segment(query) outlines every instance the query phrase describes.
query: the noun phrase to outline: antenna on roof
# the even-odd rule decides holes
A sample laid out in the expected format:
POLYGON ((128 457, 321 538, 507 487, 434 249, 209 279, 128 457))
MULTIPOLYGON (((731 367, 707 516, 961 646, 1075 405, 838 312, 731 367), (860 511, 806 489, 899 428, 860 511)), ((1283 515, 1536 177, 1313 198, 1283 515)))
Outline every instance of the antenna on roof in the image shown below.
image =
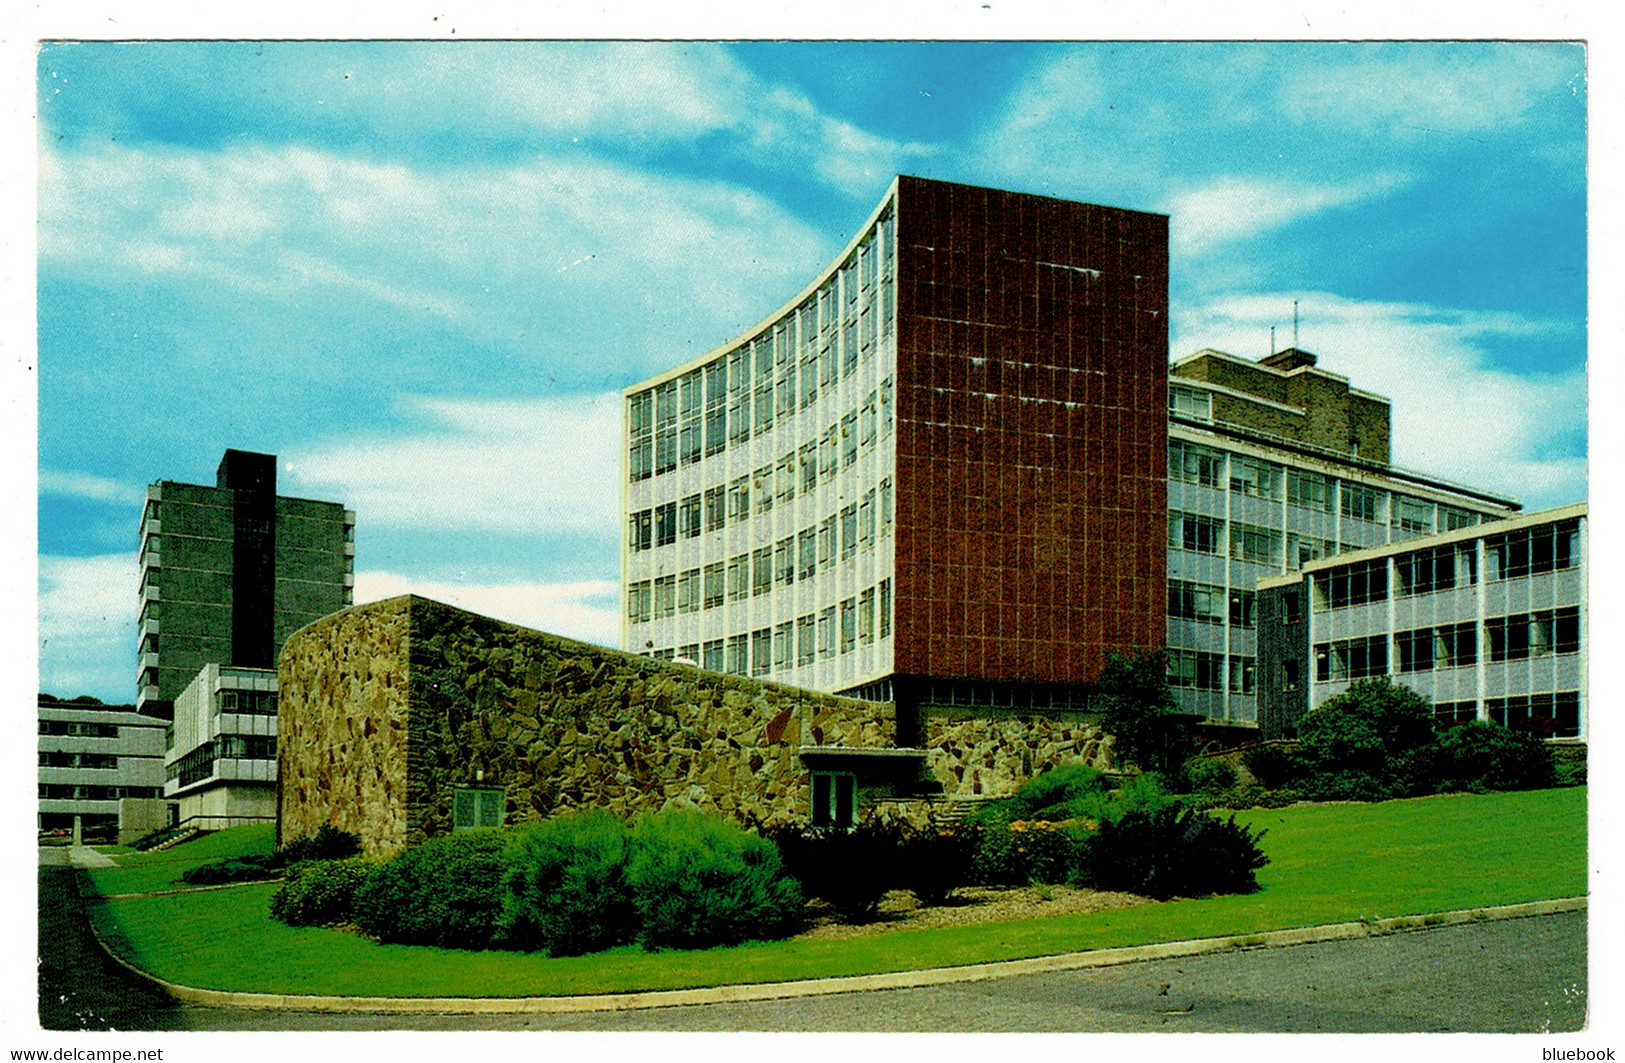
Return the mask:
POLYGON ((1294 300, 1293 304, 1294 308, 1293 327, 1293 346, 1296 350, 1299 346, 1298 311, 1298 300, 1294 300))

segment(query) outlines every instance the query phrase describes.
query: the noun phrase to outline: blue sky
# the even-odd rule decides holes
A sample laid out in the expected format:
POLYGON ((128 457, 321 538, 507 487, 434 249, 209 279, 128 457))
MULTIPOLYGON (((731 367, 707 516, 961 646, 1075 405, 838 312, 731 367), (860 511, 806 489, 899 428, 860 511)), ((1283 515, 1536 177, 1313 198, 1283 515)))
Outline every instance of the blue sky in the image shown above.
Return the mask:
POLYGON ((208 483, 226 446, 277 453, 282 493, 342 501, 357 511, 358 601, 413 590, 527 624, 612 644, 616 636, 618 390, 719 344, 774 310, 837 253, 898 171, 1170 214, 1172 356, 1209 346, 1260 358, 1274 324, 1284 346, 1298 299, 1302 345, 1358 386, 1393 397, 1397 463, 1518 495, 1532 509, 1586 497, 1586 53, 1574 44, 432 43, 178 43, 44 45, 37 56, 40 690, 133 699, 136 524, 144 485, 161 478, 208 483))

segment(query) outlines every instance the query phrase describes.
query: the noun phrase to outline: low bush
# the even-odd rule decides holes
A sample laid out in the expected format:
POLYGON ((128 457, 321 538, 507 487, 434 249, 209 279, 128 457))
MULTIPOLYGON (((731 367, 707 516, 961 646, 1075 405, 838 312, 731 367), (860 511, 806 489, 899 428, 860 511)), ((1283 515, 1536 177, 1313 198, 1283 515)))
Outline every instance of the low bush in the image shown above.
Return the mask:
POLYGON ((293 840, 277 850, 276 856, 284 865, 313 860, 341 860, 359 855, 361 851, 360 840, 357 835, 344 831, 330 824, 323 824, 313 835, 293 840))
POLYGON ((281 871, 271 857, 250 855, 215 861, 190 868, 182 873, 180 881, 188 884, 202 886, 266 880, 277 877, 281 871))
POLYGON ((1280 746, 1270 745, 1256 745, 1246 750, 1242 756, 1242 763, 1265 790, 1276 790, 1289 786, 1296 778, 1298 766, 1293 756, 1280 746))
POLYGON ((1441 789, 1475 791, 1536 789, 1557 785, 1559 777, 1551 750, 1543 741, 1531 735, 1515 732, 1502 725, 1486 721, 1473 721, 1446 730, 1438 739, 1437 772, 1441 789))
POLYGON ((1087 828, 1074 821, 1059 823, 1041 820, 1022 820, 989 813, 978 821, 977 845, 970 863, 969 876, 974 884, 992 886, 1019 886, 1031 883, 1064 883, 1074 877, 1081 851, 1081 839, 1087 828))
POLYGON ((632 827, 633 849, 626 874, 639 924, 638 939, 645 948, 699 948, 787 936, 800 925, 803 902, 798 882, 784 873, 779 851, 771 842, 733 823, 692 810, 675 810, 641 817, 632 827))
POLYGON ((1583 759, 1565 759, 1556 761, 1555 766, 1556 780, 1555 785, 1564 787, 1573 786, 1583 786, 1587 784, 1587 762, 1583 759))
POLYGON ((635 915, 625 871, 632 850, 627 825, 603 811, 570 813, 515 830, 505 853, 504 892, 501 928, 505 943, 524 950, 545 949, 553 956, 579 955, 629 942, 635 934, 635 915))
POLYGON ((900 826, 872 819, 850 829, 808 828, 789 827, 762 832, 777 847, 786 873, 796 880, 806 896, 823 900, 846 922, 864 922, 872 919, 885 892, 904 887, 904 835, 900 826))
POLYGON ((972 861, 981 842, 980 828, 969 824, 948 828, 903 828, 898 856, 899 866, 898 886, 911 891, 922 904, 941 905, 953 889, 969 884, 972 861))
POLYGON ((1102 771, 1083 763, 1063 763, 1029 780, 1010 798, 989 804, 1006 809, 1017 819, 1057 821, 1076 818, 1091 818, 1104 795, 1112 789, 1112 779, 1102 771))
POLYGON ((1238 772, 1234 766, 1225 761, 1211 758, 1193 758, 1186 761, 1181 771, 1182 792, 1193 794, 1219 794, 1232 788, 1237 784, 1238 772))
POLYGON ((131 847, 139 851, 148 851, 178 836, 183 832, 182 828, 174 827, 165 827, 152 832, 135 841, 131 847))
POLYGON ((1256 871, 1269 862, 1257 844, 1264 832, 1254 834, 1245 826, 1236 824, 1234 816, 1222 821, 1203 813, 1168 807, 1153 811, 1131 811, 1115 822, 1105 822, 1084 842, 1081 881, 1097 889, 1135 893, 1161 899, 1256 891, 1256 871))
POLYGON ((447 948, 484 949, 497 943, 503 896, 502 879, 506 835, 497 830, 472 830, 432 839, 374 867, 355 896, 355 919, 362 930, 383 942, 433 945, 447 948))
POLYGON ((288 877, 272 896, 270 903, 270 916, 289 926, 329 925, 352 921, 356 894, 366 880, 373 865, 359 856, 340 860, 304 862, 290 870, 288 877))

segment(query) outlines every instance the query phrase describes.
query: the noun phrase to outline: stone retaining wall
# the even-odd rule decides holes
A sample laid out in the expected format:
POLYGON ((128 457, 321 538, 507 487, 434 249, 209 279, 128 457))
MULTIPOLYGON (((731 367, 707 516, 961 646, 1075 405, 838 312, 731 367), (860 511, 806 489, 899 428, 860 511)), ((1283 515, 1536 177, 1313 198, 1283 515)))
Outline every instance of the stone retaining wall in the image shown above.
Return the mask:
POLYGON ((989 710, 974 713, 966 710, 928 710, 924 715, 928 770, 932 778, 941 783, 945 797, 991 797, 1011 795, 1026 781, 1059 764, 1081 762, 1104 770, 1112 768, 1110 739, 1102 732, 1096 717, 1086 714, 1029 715, 989 710))

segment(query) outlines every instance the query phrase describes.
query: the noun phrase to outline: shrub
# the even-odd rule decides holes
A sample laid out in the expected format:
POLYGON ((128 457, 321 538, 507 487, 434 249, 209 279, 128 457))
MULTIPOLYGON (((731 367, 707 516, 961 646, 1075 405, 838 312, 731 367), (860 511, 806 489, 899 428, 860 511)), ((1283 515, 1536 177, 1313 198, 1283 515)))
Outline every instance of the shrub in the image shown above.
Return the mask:
POLYGON ((1257 745, 1246 750, 1242 756, 1242 763, 1266 790, 1276 790, 1293 783, 1297 770, 1297 762, 1284 748, 1273 745, 1257 745))
POLYGON ((1100 797, 1112 788, 1111 778, 1097 768, 1081 763, 1069 763, 1060 765, 1029 780, 1011 798, 997 804, 1009 809, 1019 819, 1061 820, 1086 816, 1097 807, 1100 797))
POLYGON ((1514 790, 1550 787, 1557 784, 1558 775, 1551 750, 1543 741, 1530 735, 1515 732, 1502 725, 1485 721, 1473 721, 1446 730, 1438 740, 1439 781, 1442 788, 1457 790, 1514 790))
POLYGON ((271 857, 249 855, 215 861, 191 868, 182 873, 180 881, 193 885, 212 885, 265 880, 277 877, 279 871, 271 857))
POLYGON ((953 889, 969 884, 972 862, 981 842, 979 827, 968 824, 950 828, 903 829, 899 854, 899 885, 911 891, 920 902, 929 905, 941 905, 953 889))
POLYGON ((1298 754, 1302 790, 1317 799, 1381 800, 1416 791, 1426 773, 1426 765, 1411 754, 1433 744, 1436 738, 1431 704, 1416 692, 1382 677, 1359 681, 1300 719, 1298 754))
POLYGON ((387 943, 426 944, 449 948, 482 949, 495 944, 502 907, 502 855, 507 837, 495 830, 475 830, 439 837, 401 853, 372 869, 355 898, 356 923, 366 932, 387 943))
POLYGON ((1587 784, 1587 762, 1582 759, 1566 759, 1555 762, 1556 781, 1555 786, 1579 786, 1587 784))
POLYGON ((978 842, 968 870, 971 881, 983 885, 1025 885, 1031 883, 1062 883, 1074 877, 1081 851, 1081 829, 1069 823, 1016 819, 1006 814, 988 814, 978 825, 978 842))
POLYGON ((291 870, 288 878, 271 897, 270 912, 272 917, 290 926, 328 925, 350 921, 353 917, 356 894, 366 880, 373 865, 357 856, 340 860, 306 862, 291 870))
POLYGON ((1257 890, 1255 872, 1269 861, 1256 844, 1265 832, 1253 833, 1232 816, 1223 821, 1199 812, 1168 807, 1153 811, 1131 811, 1116 822, 1105 822, 1084 842, 1081 880, 1094 888, 1136 893, 1160 899, 1178 896, 1194 897, 1217 893, 1245 893, 1257 890))
POLYGON ((579 955, 631 941, 635 931, 635 917, 625 871, 630 854, 630 836, 626 825, 602 810, 568 814, 525 827, 514 833, 505 852, 504 894, 501 926, 504 940, 512 946, 528 950, 541 948, 556 956, 579 955))
POLYGON ((632 827, 633 849, 626 874, 639 922, 638 940, 646 948, 699 948, 737 943, 746 939, 784 937, 799 925, 802 905, 801 891, 795 880, 784 874, 778 850, 770 842, 732 823, 693 810, 675 810, 641 817, 632 827))
POLYGON ((330 824, 324 824, 311 836, 296 839, 278 849, 276 855, 281 864, 285 865, 312 860, 340 860, 359 855, 361 851, 360 840, 357 835, 344 831, 330 824))
POLYGON ((849 830, 789 827, 763 833, 777 847, 786 873, 798 882, 804 895, 824 900, 847 922, 863 922, 872 919, 882 897, 889 889, 902 888, 905 879, 902 829, 896 825, 870 819, 849 830))
POLYGON ((183 833, 183 829, 176 827, 165 827, 152 832, 144 836, 133 843, 132 847, 138 851, 147 851, 183 833))
POLYGON ((1209 758, 1193 758, 1186 761, 1180 774, 1185 793, 1202 794, 1219 794, 1236 786, 1238 775, 1236 768, 1226 761, 1209 758))

